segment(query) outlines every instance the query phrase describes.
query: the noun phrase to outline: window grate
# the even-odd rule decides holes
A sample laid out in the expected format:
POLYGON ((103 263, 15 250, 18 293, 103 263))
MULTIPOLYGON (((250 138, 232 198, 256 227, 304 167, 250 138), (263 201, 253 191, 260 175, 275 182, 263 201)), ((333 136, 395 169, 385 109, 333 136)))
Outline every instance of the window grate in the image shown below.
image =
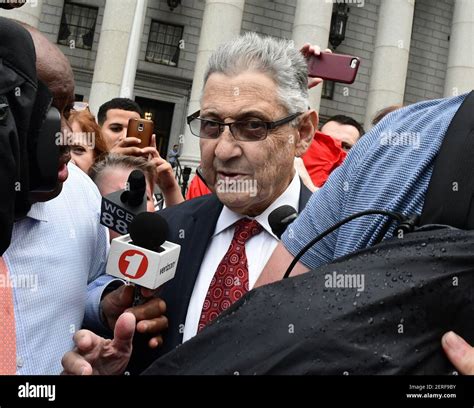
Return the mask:
POLYGON ((92 49, 98 13, 98 8, 66 1, 64 5, 60 28, 58 38, 58 44, 69 46, 75 48, 79 48, 88 50, 92 49))
POLYGON ((180 46, 183 35, 184 27, 160 22, 156 21, 152 21, 149 37, 146 55, 146 61, 154 63, 177 67, 180 53, 180 46))
POLYGON ((333 100, 334 96, 335 82, 327 80, 326 79, 323 83, 322 91, 322 95, 321 95, 323 99, 333 100))

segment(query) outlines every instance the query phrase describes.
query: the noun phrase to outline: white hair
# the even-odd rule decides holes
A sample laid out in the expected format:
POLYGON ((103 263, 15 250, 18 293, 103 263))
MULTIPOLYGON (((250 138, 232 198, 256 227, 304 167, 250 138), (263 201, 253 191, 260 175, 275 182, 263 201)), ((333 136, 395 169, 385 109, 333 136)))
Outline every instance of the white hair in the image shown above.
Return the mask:
POLYGON ((212 73, 222 73, 228 75, 236 75, 249 70, 257 71, 270 76, 276 82, 279 98, 283 106, 287 109, 289 114, 307 111, 309 104, 308 97, 307 64, 303 56, 294 46, 294 42, 267 36, 263 37, 252 31, 219 46, 217 50, 210 57, 204 79, 204 86, 212 73))

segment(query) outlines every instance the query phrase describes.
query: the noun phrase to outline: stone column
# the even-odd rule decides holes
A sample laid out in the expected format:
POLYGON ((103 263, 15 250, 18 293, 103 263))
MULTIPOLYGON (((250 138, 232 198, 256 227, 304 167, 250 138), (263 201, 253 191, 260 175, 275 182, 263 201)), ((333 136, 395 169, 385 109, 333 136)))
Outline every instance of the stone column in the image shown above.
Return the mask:
POLYGON ((391 105, 403 103, 404 97, 412 29, 415 0, 381 0, 375 45, 374 58, 373 58, 365 123, 365 128, 369 130, 371 121, 377 111, 391 105))
MULTIPOLYGON (((204 80, 204 75, 207 65, 209 57, 217 48, 221 44, 234 38, 240 34, 245 0, 206 0, 197 57, 189 106, 187 114, 191 114, 198 110, 200 106, 200 101, 204 80)), ((182 164, 196 168, 200 160, 199 139, 190 133, 189 129, 186 125, 184 141, 181 160, 182 164)))
MULTIPOLYGON (((329 35, 333 6, 333 2, 325 0, 298 0, 295 15, 293 30, 293 39, 296 47, 300 48, 304 43, 308 42, 312 44, 320 46, 322 50, 328 48, 329 35)), ((309 98, 310 106, 318 111, 320 106, 322 86, 320 85, 309 91, 309 98)))
POLYGON ((146 11, 146 0, 121 0, 119 8, 116 1, 107 0, 105 8, 93 78, 89 103, 93 113, 97 114, 99 107, 105 102, 122 94, 130 97, 133 93, 139 50, 143 32, 143 18, 146 11))
POLYGON ((43 0, 32 0, 19 8, 8 10, 0 9, 0 16, 8 18, 17 20, 28 24, 38 29, 42 11, 43 0))
POLYGON ((446 97, 468 92, 474 89, 474 47, 473 43, 474 37, 474 1, 470 0, 456 0, 454 10, 450 41, 448 63, 444 93, 446 97))

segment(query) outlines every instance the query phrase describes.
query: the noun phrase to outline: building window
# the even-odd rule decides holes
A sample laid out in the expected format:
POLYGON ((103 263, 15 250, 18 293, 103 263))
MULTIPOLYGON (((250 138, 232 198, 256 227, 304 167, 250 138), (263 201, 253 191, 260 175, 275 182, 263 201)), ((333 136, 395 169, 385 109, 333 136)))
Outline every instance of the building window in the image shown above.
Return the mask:
POLYGON ((61 23, 58 38, 58 43, 64 45, 76 48, 91 50, 93 44, 98 12, 98 8, 66 1, 64 5, 61 23))
POLYGON ((171 66, 176 67, 178 65, 180 50, 180 46, 183 35, 183 27, 164 23, 156 21, 152 21, 146 55, 146 61, 171 66))
POLYGON ((323 95, 321 95, 323 99, 327 99, 332 100, 334 96, 334 94, 335 82, 327 80, 326 79, 323 83, 322 94, 323 95))

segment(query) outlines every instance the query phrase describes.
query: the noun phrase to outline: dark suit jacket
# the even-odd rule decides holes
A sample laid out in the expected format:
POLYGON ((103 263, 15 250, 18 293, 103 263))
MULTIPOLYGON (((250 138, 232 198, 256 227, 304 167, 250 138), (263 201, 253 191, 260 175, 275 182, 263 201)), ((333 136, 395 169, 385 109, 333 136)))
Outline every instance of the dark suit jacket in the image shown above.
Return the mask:
MULTIPOLYGON (((168 222, 170 229, 169 241, 181 245, 181 250, 177 268, 174 279, 165 284, 158 295, 167 303, 166 315, 169 325, 167 331, 163 334, 164 344, 154 351, 147 347, 148 337, 136 334, 134 342, 134 350, 127 370, 132 374, 138 374, 150 365, 153 361, 176 347, 182 343, 183 332, 189 303, 203 258, 221 212, 223 205, 218 199, 216 195, 206 195, 163 210, 159 212, 168 222)), ((302 211, 311 196, 311 192, 301 183, 298 212, 302 211)))

